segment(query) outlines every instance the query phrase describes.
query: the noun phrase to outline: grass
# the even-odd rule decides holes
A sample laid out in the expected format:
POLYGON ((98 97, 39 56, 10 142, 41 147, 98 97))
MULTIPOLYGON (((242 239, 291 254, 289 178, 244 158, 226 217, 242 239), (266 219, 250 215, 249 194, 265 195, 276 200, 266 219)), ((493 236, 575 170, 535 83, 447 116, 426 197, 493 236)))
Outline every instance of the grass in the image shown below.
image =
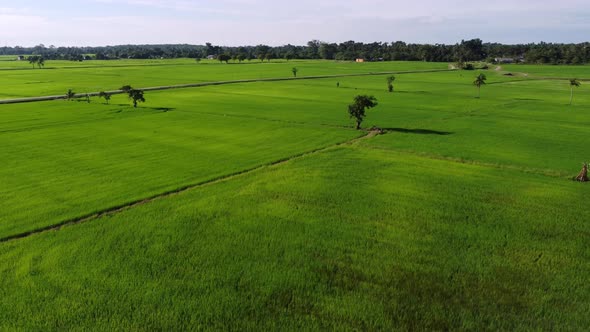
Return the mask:
POLYGON ((552 329, 581 330, 588 324, 589 288, 584 276, 590 272, 584 234, 590 210, 579 210, 579 203, 569 198, 583 196, 587 188, 545 176, 457 163, 357 147, 343 147, 200 189, 129 210, 115 216, 0 246, 1 274, 4 293, 0 313, 2 328, 55 330, 72 327, 101 330, 272 329, 407 330, 484 329, 505 330, 552 329))
MULTIPOLYGON (((0 154, 5 157, 0 169, 0 239, 178 189, 249 170, 255 170, 82 223, 0 244, 0 330, 196 330, 584 330, 590 323, 589 255, 586 249, 590 211, 584 207, 588 186, 570 181, 587 157, 588 85, 577 88, 573 106, 569 106, 569 86, 565 80, 545 80, 532 74, 509 76, 491 69, 479 100, 472 82, 477 72, 445 72, 396 75, 395 93, 387 93, 385 76, 239 84, 146 93, 147 102, 134 110, 123 96, 114 96, 109 106, 94 98, 91 103, 60 101, 0 106, 0 154), (339 145, 363 134, 353 130, 345 108, 356 94, 374 94, 381 105, 369 111, 364 128, 376 125, 386 129, 388 134, 339 145), (279 160, 289 160, 275 166, 264 166, 279 160)), ((161 63, 131 62, 129 67, 5 71, 21 80, 0 79, 12 94, 42 95, 40 87, 28 89, 20 83, 34 75, 52 75, 56 92, 77 79, 80 87, 123 85, 103 72, 117 71, 137 86, 177 84, 199 71, 203 80, 220 80, 235 75, 246 78, 288 76, 293 63, 233 65, 185 63, 179 60, 161 63)), ((297 63, 301 75, 379 71, 391 66, 405 70, 447 67, 443 64, 405 63, 356 64, 306 61, 297 63)), ((529 71, 558 77, 560 67, 538 67, 529 71)))
POLYGON ((3 185, 0 191, 0 197, 3 214, 0 224, 0 238, 36 229, 172 190, 271 162, 293 155, 354 138, 360 134, 352 130, 225 117, 219 115, 193 114, 189 108, 175 108, 169 111, 145 108, 135 110, 127 106, 108 106, 71 102, 35 104, 41 111, 31 109, 31 105, 21 105, 3 113, 3 120, 18 122, 0 134, 4 144, 0 147, 1 155, 10 156, 0 170, 3 185), (50 114, 52 120, 38 119, 39 113, 50 114), (22 123, 23 113, 36 118, 22 123), (54 113, 62 114, 57 119, 54 113))
POLYGON ((510 71, 524 73, 530 76, 536 77, 559 78, 567 79, 571 78, 590 79, 590 66, 586 65, 546 65, 542 66, 538 65, 517 65, 514 64, 510 65, 500 65, 504 71, 510 71))
POLYGON ((115 90, 128 83, 134 87, 146 87, 227 80, 292 77, 291 68, 296 65, 299 70, 299 76, 332 75, 390 71, 447 69, 446 64, 432 63, 384 62, 376 63, 360 63, 321 61, 278 62, 264 63, 255 62, 240 64, 227 64, 215 62, 206 62, 197 64, 193 59, 167 61, 162 60, 148 61, 135 61, 127 60, 115 61, 63 62, 69 67, 60 67, 62 62, 55 62, 56 67, 52 67, 53 61, 48 61, 45 69, 35 69, 27 63, 17 62, 21 70, 5 70, 0 77, 0 99, 64 94, 69 88, 79 93, 115 90))

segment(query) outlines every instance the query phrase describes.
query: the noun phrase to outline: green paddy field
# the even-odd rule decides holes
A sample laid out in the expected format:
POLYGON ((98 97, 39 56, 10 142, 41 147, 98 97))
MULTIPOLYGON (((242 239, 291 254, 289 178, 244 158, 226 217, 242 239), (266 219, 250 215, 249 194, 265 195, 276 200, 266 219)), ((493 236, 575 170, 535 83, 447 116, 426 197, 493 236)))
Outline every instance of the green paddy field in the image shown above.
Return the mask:
POLYGON ((298 76, 369 74, 374 75, 235 84, 146 92, 146 101, 135 110, 125 96, 116 94, 108 105, 101 99, 0 105, 0 331, 128 330, 349 330, 353 331, 394 330, 586 330, 590 324, 590 186, 570 180, 590 158, 590 82, 583 81, 570 107, 569 78, 590 79, 590 66, 504 66, 484 71, 488 78, 479 98, 472 83, 478 71, 449 71, 446 63, 403 62, 361 63, 311 61, 229 64, 185 59, 145 61, 137 60, 73 62, 48 61, 44 69, 0 57, 0 100, 62 94, 71 89, 80 93, 114 90, 127 83, 136 88, 230 80, 291 77, 291 67, 299 68, 298 76), (363 126, 384 128, 384 136, 354 130, 346 108, 357 94, 375 95, 380 105, 369 111, 363 126), (394 93, 388 93, 384 72, 398 72, 394 93))

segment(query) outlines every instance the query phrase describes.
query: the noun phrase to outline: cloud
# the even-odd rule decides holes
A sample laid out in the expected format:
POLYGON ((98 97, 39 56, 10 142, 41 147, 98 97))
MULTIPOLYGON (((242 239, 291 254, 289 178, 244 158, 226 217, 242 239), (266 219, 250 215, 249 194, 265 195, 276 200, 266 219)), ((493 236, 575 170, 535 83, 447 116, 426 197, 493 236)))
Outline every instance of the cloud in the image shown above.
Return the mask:
POLYGON ((29 41, 22 37, 28 32, 40 31, 47 27, 48 20, 44 17, 41 16, 28 14, 29 10, 25 8, 18 9, 12 8, 0 8, 0 43, 7 45, 23 45, 28 43, 29 41))
POLYGON ((267 44, 304 44, 313 38, 336 43, 347 40, 370 41, 397 41, 439 43, 454 43, 464 39, 479 37, 485 40, 511 43, 539 41, 574 42, 584 41, 590 26, 590 12, 586 5, 587 0, 570 0, 558 2, 543 0, 504 0, 476 3, 470 0, 434 1, 367 0, 363 1, 339 0, 260 1, 256 0, 203 0, 197 1, 175 0, 83 0, 75 7, 65 0, 36 3, 34 12, 23 7, 13 8, 0 8, 0 42, 30 45, 38 43, 62 45, 98 45, 132 43, 190 43, 201 44, 207 41, 222 45, 267 44))

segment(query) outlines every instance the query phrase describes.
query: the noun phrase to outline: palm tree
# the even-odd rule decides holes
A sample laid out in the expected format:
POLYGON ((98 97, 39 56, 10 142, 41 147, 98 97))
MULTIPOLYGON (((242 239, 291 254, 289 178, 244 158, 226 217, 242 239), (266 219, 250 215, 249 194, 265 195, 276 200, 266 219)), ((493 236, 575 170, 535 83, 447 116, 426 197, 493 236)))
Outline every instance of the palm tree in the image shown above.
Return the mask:
POLYGON ((570 100, 570 104, 571 106, 573 102, 574 88, 575 87, 579 87, 581 84, 579 80, 575 78, 569 80, 570 82, 571 93, 570 100))
POLYGON ((478 89, 478 94, 477 98, 480 98, 480 94, 481 86, 486 84, 487 76, 486 78, 485 74, 482 73, 478 75, 473 83, 478 89))
POLYGON ((390 92, 393 92, 394 90, 393 82, 395 81, 396 77, 393 75, 389 76, 387 78, 388 91, 390 92))

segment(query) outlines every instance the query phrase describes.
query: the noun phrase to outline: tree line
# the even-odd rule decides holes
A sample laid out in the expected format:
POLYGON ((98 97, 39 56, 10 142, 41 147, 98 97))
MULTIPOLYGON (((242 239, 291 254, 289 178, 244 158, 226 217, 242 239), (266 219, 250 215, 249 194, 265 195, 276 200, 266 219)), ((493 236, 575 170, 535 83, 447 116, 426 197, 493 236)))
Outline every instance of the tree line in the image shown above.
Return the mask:
POLYGON ((462 40, 454 45, 438 44, 415 44, 399 41, 390 43, 384 42, 365 43, 352 41, 340 43, 330 43, 314 40, 302 46, 286 45, 273 47, 266 45, 232 47, 216 46, 210 43, 203 45, 190 45, 186 44, 172 45, 127 45, 96 47, 60 47, 40 45, 33 47, 0 47, 0 55, 36 55, 48 60, 63 60, 82 61, 86 60, 133 59, 190 58, 200 59, 211 57, 225 61, 265 60, 276 59, 317 59, 350 61, 360 58, 370 61, 394 61, 398 60, 415 61, 446 62, 481 61, 493 62, 498 58, 509 58, 518 62, 549 64, 584 64, 590 62, 590 43, 569 44, 551 43, 536 43, 509 45, 494 43, 483 43, 481 39, 462 40))

